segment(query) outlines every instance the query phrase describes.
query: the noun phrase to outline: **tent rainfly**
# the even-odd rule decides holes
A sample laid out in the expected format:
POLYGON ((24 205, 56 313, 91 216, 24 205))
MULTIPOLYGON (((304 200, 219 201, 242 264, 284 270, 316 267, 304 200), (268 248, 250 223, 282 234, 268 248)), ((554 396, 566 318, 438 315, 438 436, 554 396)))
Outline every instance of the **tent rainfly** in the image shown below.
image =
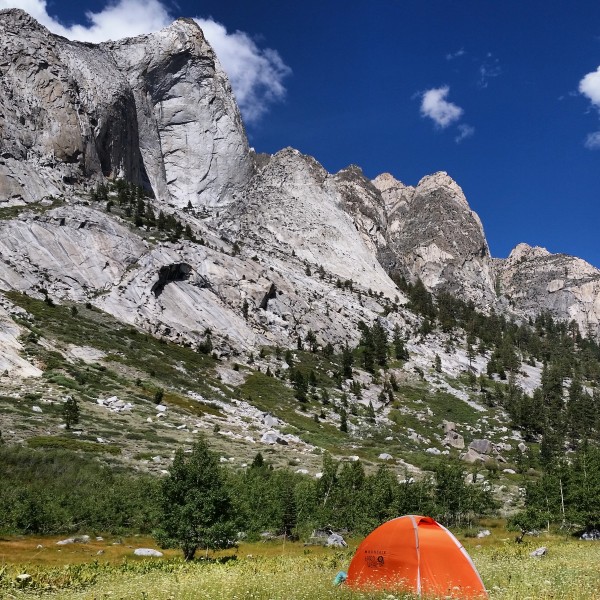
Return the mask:
POLYGON ((458 598, 465 600, 488 598, 485 587, 469 555, 453 534, 430 517, 408 515, 388 521, 369 534, 359 546, 350 564, 346 584, 353 589, 368 589, 403 590, 426 596, 458 598))

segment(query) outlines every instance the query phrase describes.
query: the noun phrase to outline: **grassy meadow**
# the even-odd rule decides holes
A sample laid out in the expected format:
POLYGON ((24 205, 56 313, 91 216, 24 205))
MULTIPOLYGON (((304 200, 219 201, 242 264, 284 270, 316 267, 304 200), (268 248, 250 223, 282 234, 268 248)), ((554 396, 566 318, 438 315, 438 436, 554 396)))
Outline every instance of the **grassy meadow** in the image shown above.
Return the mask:
MULTIPOLYGON (((280 541, 241 544, 233 557, 232 550, 213 555, 207 560, 202 556, 192 563, 184 563, 174 551, 167 551, 161 560, 133 557, 133 547, 155 547, 152 538, 138 537, 131 538, 107 538, 101 541, 57 547, 55 538, 20 537, 0 539, 0 598, 15 599, 41 597, 65 600, 136 599, 168 600, 173 599, 275 600, 364 599, 390 600, 413 597, 393 590, 375 593, 360 593, 331 585, 336 573, 347 568, 358 540, 353 541, 349 550, 342 551, 280 541), (29 583, 19 584, 16 577, 24 572, 32 575, 29 583)), ((578 541, 555 535, 541 535, 518 545, 511 534, 498 527, 486 539, 466 538, 461 539, 473 558, 493 600, 584 600, 600 598, 600 543, 578 541), (542 545, 548 547, 548 555, 538 559, 528 556, 531 551, 542 545)))

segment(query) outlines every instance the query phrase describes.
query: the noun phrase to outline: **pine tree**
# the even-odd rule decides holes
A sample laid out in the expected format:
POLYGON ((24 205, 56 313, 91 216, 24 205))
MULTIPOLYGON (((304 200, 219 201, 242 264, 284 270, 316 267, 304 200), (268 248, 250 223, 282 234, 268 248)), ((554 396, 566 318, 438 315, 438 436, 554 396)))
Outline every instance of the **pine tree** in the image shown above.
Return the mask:
POLYGON ((346 379, 351 379, 353 376, 353 369, 354 359, 351 351, 346 343, 342 351, 342 355, 341 359, 342 365, 342 376, 346 379))
POLYGON ((307 334, 305 339, 308 345, 311 352, 316 352, 318 348, 317 339, 315 333, 310 329, 307 334))
POLYGON ((402 338, 400 329, 397 324, 394 328, 393 338, 392 342, 394 350, 395 355, 398 360, 408 360, 409 357, 405 345, 403 338, 402 338))
POLYGON ((165 231, 167 227, 167 220, 165 215, 162 209, 159 213, 157 223, 157 229, 160 231, 165 231))
POLYGON ((367 420, 371 423, 375 423, 375 413, 373 405, 371 401, 369 401, 369 403, 366 409, 366 414, 367 420))
POLYGON ((79 405, 77 400, 73 396, 68 396, 63 406, 62 413, 63 418, 65 422, 66 428, 68 431, 75 424, 79 423, 80 415, 79 405))
POLYGON ((347 411, 343 407, 340 411, 340 431, 344 432, 344 433, 348 432, 347 411))
POLYGON ((235 512, 226 485, 226 477, 215 454, 209 450, 207 443, 202 439, 194 444, 191 455, 186 456, 181 448, 176 451, 169 475, 162 481, 160 504, 161 513, 160 526, 157 538, 162 547, 182 549, 185 560, 192 560, 199 549, 215 550, 230 547, 234 544, 236 530, 234 522, 235 512))
POLYGON ((378 365, 383 367, 387 366, 388 352, 388 338, 387 333, 379 321, 376 321, 371 328, 371 334, 375 361, 378 365))
POLYGON ((308 391, 308 387, 306 379, 300 370, 296 370, 294 376, 292 384, 294 388, 295 392, 295 397, 299 402, 304 403, 308 401, 307 395, 308 391))

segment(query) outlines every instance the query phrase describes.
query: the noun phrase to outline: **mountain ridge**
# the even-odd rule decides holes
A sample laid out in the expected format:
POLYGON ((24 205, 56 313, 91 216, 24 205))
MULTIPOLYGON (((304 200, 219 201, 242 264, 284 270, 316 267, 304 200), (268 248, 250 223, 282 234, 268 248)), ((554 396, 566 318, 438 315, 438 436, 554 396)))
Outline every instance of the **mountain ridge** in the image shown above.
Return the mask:
MULTIPOLYGON (((370 181, 356 165, 330 175, 315 159, 288 147, 271 156, 251 152, 229 82, 196 22, 181 19, 159 32, 96 45, 70 41, 50 33, 20 9, 0 10, 0 28, 10 33, 5 43, 9 60, 2 63, 4 77, 0 177, 0 207, 31 206, 46 213, 5 221, 0 286, 39 295, 42 288, 56 300, 66 299, 91 302, 153 332, 170 331, 170 335, 196 341, 202 336, 190 332, 212 328, 222 340, 233 335, 229 323, 246 330, 239 314, 244 303, 261 312, 270 305, 263 298, 278 291, 265 320, 259 311, 247 333, 232 338, 258 344, 269 340, 286 345, 310 328, 323 331, 323 340, 337 328, 311 317, 326 313, 341 300, 333 284, 339 280, 367 295, 376 294, 400 307, 407 300, 389 276, 422 281, 431 292, 449 292, 475 303, 483 312, 498 311, 523 319, 548 309, 556 318, 575 320, 584 333, 596 336, 600 330, 600 272, 578 258, 542 254, 521 243, 507 259, 492 259, 479 216, 472 211, 460 186, 444 171, 422 177, 416 186, 407 186, 385 172, 370 181), (195 239, 213 240, 199 252, 195 243, 158 240, 149 224, 133 230, 125 219, 89 205, 88 195, 98 183, 122 178, 152 190, 142 209, 176 216, 195 239), (178 317, 176 305, 165 305, 170 294, 156 299, 150 292, 160 268, 188 262, 195 277, 173 284, 188 298, 202 296, 211 308, 200 312, 186 299, 192 319, 178 317), (82 268, 70 265, 69 243, 82 268), (320 273, 320 291, 314 290, 312 271, 320 273), (192 283, 200 277, 209 282, 203 289, 192 283), (559 267, 570 273, 564 282, 557 275, 559 267), (116 255, 125 248, 131 248, 124 262, 116 255), (292 313, 298 308, 310 327, 292 313), (70 207, 54 209, 58 198, 70 207), (127 312, 119 304, 130 294, 127 312), (284 278, 277 285, 268 272, 284 278), (59 116, 54 130, 46 124, 59 116), (145 261, 146 274, 135 270, 145 261), (63 278, 60 265, 70 272, 63 278), (26 49, 33 43, 37 55, 26 49)), ((339 315, 346 309, 352 326, 330 338, 335 344, 357 339, 356 324, 366 315, 364 308, 345 301, 335 309, 339 315)))

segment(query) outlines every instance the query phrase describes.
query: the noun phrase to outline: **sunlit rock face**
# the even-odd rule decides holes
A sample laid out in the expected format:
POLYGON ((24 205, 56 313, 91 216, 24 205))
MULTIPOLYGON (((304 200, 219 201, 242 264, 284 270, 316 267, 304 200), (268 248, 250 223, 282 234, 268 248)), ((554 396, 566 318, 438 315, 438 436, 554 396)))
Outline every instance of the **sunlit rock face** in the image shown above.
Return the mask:
POLYGON ((135 100, 141 153, 150 183, 158 196, 168 198, 178 207, 193 206, 219 207, 230 202, 247 184, 253 168, 242 121, 227 77, 198 25, 192 19, 179 19, 170 26, 156 33, 101 45, 111 55, 130 85, 135 100))
POLYGON ((582 334, 590 334, 597 337, 600 333, 600 271, 582 259, 562 254, 553 254, 540 247, 532 247, 523 243, 515 247, 507 259, 495 261, 502 294, 508 298, 512 308, 528 316, 534 316, 545 310, 558 319, 574 320, 578 325, 582 334))
POLYGON ((122 177, 152 189, 158 198, 178 206, 218 206, 229 203, 248 181, 252 167, 243 125, 226 76, 197 24, 191 20, 179 20, 158 33, 97 45, 73 42, 52 34, 20 9, 0 10, 0 37, 3 47, 0 65, 0 203, 32 202, 48 196, 60 196, 87 188, 104 177, 122 177))

